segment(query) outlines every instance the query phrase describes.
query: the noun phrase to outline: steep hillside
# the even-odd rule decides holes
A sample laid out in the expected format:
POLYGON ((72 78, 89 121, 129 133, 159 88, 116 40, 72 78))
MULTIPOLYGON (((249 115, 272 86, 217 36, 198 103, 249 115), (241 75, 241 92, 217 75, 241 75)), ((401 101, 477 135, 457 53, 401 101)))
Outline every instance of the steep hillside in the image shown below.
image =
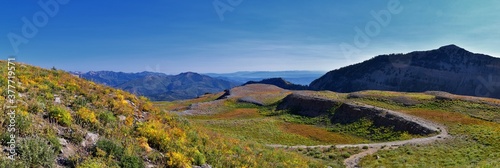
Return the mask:
POLYGON ((0 73, 2 77, 0 81, 0 103, 2 110, 10 113, 0 113, 0 142, 3 149, 1 153, 0 167, 82 167, 86 168, 117 167, 135 168, 139 167, 194 167, 198 166, 229 167, 254 167, 258 166, 269 167, 306 167, 317 163, 302 156, 282 150, 272 150, 260 144, 243 142, 230 138, 223 138, 217 133, 208 131, 203 128, 193 127, 187 120, 172 115, 168 112, 158 110, 144 97, 137 97, 124 91, 97 84, 77 77, 69 73, 59 70, 48 70, 19 63, 7 65, 7 61, 0 61, 0 73), (8 156, 15 160, 11 161, 8 156))
POLYGON ((448 45, 435 50, 427 51, 419 51, 406 54, 395 54, 378 56, 364 62, 331 71, 311 83, 310 87, 315 90, 329 90, 339 92, 351 92, 365 90, 383 90, 413 92, 438 91, 443 91, 455 94, 488 97, 500 98, 500 58, 491 57, 486 55, 473 53, 454 45, 448 45))
POLYGON ((242 85, 255 84, 259 84, 257 83, 264 84, 268 84, 277 86, 284 89, 293 90, 305 90, 309 87, 306 86, 294 84, 282 78, 267 78, 269 79, 264 79, 260 81, 250 81, 242 85))

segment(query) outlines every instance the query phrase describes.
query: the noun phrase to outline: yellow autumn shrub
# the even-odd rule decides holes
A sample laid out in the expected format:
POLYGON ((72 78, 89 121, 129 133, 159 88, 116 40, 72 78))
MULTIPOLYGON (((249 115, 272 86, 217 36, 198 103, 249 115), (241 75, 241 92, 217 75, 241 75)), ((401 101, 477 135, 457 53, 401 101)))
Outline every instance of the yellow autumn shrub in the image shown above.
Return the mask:
POLYGON ((94 112, 85 107, 81 107, 76 113, 77 117, 84 122, 88 123, 95 124, 98 122, 97 118, 94 112))
POLYGON ((154 108, 152 103, 148 100, 149 99, 143 96, 142 96, 140 97, 139 98, 140 102, 139 109, 141 111, 146 111, 148 112, 153 111, 154 108))
POLYGON ((162 151, 167 151, 172 141, 176 141, 178 140, 172 138, 168 132, 170 128, 165 126, 164 124, 157 120, 150 120, 149 122, 143 123, 138 124, 138 126, 137 130, 140 135, 148 139, 148 141, 152 143, 151 146, 152 144, 155 148, 159 148, 162 151))
POLYGON ((50 108, 49 113, 49 118, 55 119, 60 125, 65 126, 70 126, 72 123, 73 119, 70 113, 65 107, 58 106, 54 106, 50 108))
POLYGON ((151 148, 148 143, 148 139, 144 137, 138 137, 140 138, 136 138, 138 142, 140 147, 144 149, 147 152, 151 152, 152 149, 151 148))
POLYGON ((134 111, 134 109, 125 101, 127 100, 113 100, 110 102, 111 108, 112 106, 112 111, 113 111, 117 114, 119 114, 129 116, 133 115, 134 111))
POLYGON ((172 167, 187 168, 191 167, 191 159, 187 157, 181 153, 175 152, 169 152, 168 155, 168 165, 172 167))
POLYGON ((131 116, 127 116, 129 117, 126 117, 125 121, 125 125, 128 126, 132 126, 134 122, 134 118, 131 116))

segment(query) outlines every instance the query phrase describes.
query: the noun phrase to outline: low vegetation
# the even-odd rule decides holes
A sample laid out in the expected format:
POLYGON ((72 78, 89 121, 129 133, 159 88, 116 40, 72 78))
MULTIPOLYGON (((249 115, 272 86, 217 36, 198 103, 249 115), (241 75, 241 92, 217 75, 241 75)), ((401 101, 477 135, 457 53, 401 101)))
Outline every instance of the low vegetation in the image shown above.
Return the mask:
MULTIPOLYGON (((57 166, 72 167, 144 167, 148 166, 167 167, 188 167, 206 164, 217 167, 320 167, 321 163, 310 159, 300 154, 288 152, 286 150, 269 148, 262 144, 244 141, 223 135, 214 131, 195 126, 184 118, 159 109, 146 99, 123 91, 100 85, 81 79, 63 71, 55 69, 48 70, 19 63, 16 67, 16 81, 23 84, 16 87, 18 112, 16 119, 18 154, 14 163, 4 157, 0 158, 0 167, 53 167, 57 166)), ((7 113, 0 113, 0 128, 2 145, 6 147, 10 139, 6 129, 9 122, 7 113)), ((7 92, 5 87, 0 87, 0 105, 5 108, 6 104, 7 92)), ((207 95, 200 97, 197 101, 201 102, 214 100, 217 96, 207 95)), ((230 117, 250 118, 255 116, 240 116, 247 111, 243 109, 230 117)), ((175 108, 185 108, 183 104, 172 103, 164 109, 175 108)), ((0 66, 0 74, 7 74, 7 66, 0 66)), ((6 78, 0 78, 0 85, 7 86, 6 78)), ((4 60, 0 64, 7 64, 4 60)))
POLYGON ((299 153, 310 158, 323 162, 324 166, 339 167, 343 167, 343 161, 348 158, 355 154, 362 152, 362 151, 366 149, 356 148, 343 148, 339 149, 332 147, 328 148, 306 148, 288 149, 288 151, 295 152, 299 153))
POLYGON ((454 97, 457 99, 447 99, 429 98, 429 95, 422 93, 415 93, 417 100, 422 102, 409 106, 393 101, 389 99, 379 100, 375 97, 370 97, 356 98, 357 101, 381 107, 400 111, 444 124, 453 138, 443 142, 422 146, 406 146, 393 150, 386 150, 380 151, 372 156, 365 157, 360 164, 364 167, 377 167, 387 165, 409 167, 461 167, 467 165, 473 167, 498 167, 500 162, 500 153, 498 150, 500 147, 500 124, 497 118, 500 117, 500 106, 489 98, 487 102, 477 101, 470 101, 471 98, 466 96, 454 97))
MULTIPOLYGON (((207 164, 215 167, 343 167, 343 160, 366 149, 362 148, 347 148, 343 149, 329 148, 271 148, 266 144, 305 145, 354 144, 409 139, 417 137, 404 132, 393 131, 391 127, 377 127, 367 118, 348 124, 331 123, 330 114, 316 117, 306 117, 283 111, 275 111, 278 102, 291 92, 270 87, 266 93, 250 92, 242 88, 238 91, 239 97, 217 100, 223 93, 203 95, 196 99, 183 101, 152 103, 144 97, 138 97, 126 92, 89 82, 56 69, 48 70, 19 63, 16 70, 17 81, 23 84, 14 89, 18 93, 16 125, 17 149, 18 155, 14 163, 4 157, 0 158, 0 167, 140 167, 152 166, 163 167, 189 167, 207 164), (247 94, 253 100, 261 101, 264 106, 238 101, 247 94), (205 113, 182 114, 184 110, 203 109, 205 113)), ((362 159, 361 167, 499 167, 500 159, 500 105, 494 99, 474 99, 467 97, 454 96, 445 98, 432 93, 405 93, 374 91, 357 92, 350 94, 302 91, 317 97, 367 104, 379 107, 398 111, 430 120, 445 125, 453 138, 427 145, 407 146, 379 151, 362 159)), ((10 138, 6 127, 10 122, 6 113, 0 113, 0 142, 5 149, 10 138)), ((5 109, 7 94, 5 87, 0 87, 0 105, 5 109)), ((7 74, 6 66, 0 66, 0 73, 7 74)), ((1 78, 0 85, 7 86, 6 78, 1 78)))
POLYGON ((412 135, 406 132, 399 131, 395 131, 390 127, 378 126, 374 126, 373 121, 363 118, 362 119, 353 123, 347 124, 336 124, 329 129, 329 131, 342 133, 355 135, 360 137, 364 137, 371 140, 380 142, 389 141, 405 140, 417 137, 416 135, 412 135))
MULTIPOLYGON (((361 164, 365 167, 378 167, 382 166, 453 167, 464 165, 475 165, 481 167, 495 167, 500 153, 496 150, 499 136, 498 123, 494 121, 500 114, 499 106, 491 103, 495 101, 488 100, 487 103, 458 99, 451 100, 437 98, 434 94, 420 93, 407 93, 376 91, 359 92, 355 95, 330 92, 316 92, 302 91, 317 97, 367 104, 392 110, 399 111, 431 120, 446 125, 454 138, 436 144, 412 146, 405 146, 392 150, 385 148, 371 156, 365 157, 361 164)), ((418 138, 422 135, 412 135, 405 132, 393 131, 391 127, 375 127, 373 122, 365 118, 353 123, 344 125, 331 123, 327 115, 315 117, 307 117, 293 114, 286 111, 275 111, 276 103, 260 107, 234 102, 226 104, 227 109, 211 115, 199 115, 186 117, 192 122, 196 123, 196 127, 203 127, 211 130, 242 141, 266 144, 303 145, 334 144, 350 144, 391 141, 418 138)), ((360 152, 365 148, 356 148, 348 149, 349 152, 321 148, 295 149, 289 148, 288 152, 297 152, 324 165, 335 167, 342 167, 343 159, 360 152)))

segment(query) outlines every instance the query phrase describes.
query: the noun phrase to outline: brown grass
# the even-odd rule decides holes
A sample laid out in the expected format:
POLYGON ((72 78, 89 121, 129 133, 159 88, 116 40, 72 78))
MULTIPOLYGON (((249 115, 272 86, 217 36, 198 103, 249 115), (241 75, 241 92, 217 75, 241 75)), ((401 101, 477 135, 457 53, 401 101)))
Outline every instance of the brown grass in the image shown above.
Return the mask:
POLYGON ((461 95, 457 95, 445 92, 426 92, 425 94, 433 95, 437 95, 445 97, 452 99, 457 99, 459 100, 472 102, 479 103, 485 103, 490 105, 499 106, 500 106, 500 99, 491 98, 479 97, 469 96, 461 95))
POLYGON ((197 98, 193 99, 185 100, 181 100, 169 102, 163 101, 153 102, 153 105, 160 109, 170 111, 182 111, 187 110, 190 105, 193 104, 197 103, 208 102, 212 101, 216 99, 224 94, 224 92, 220 92, 220 93, 211 94, 203 95, 197 98))
POLYGON ((240 119, 255 118, 261 116, 258 112, 258 110, 254 108, 242 108, 240 109, 236 109, 232 111, 223 113, 220 113, 213 116, 211 116, 211 118, 216 119, 240 119))
POLYGON ((247 85, 238 87, 231 89, 231 98, 235 98, 233 99, 244 97, 249 97, 260 102, 261 102, 266 105, 272 104, 282 99, 293 92, 280 88, 273 85, 259 84, 249 84, 251 85, 247 85))
POLYGON ((417 116, 435 121, 443 123, 457 123, 470 125, 483 123, 483 121, 478 119, 476 119, 466 115, 454 112, 451 112, 439 110, 418 109, 408 109, 406 110, 402 110, 402 112, 408 113, 408 114, 417 116))
POLYGON ((318 98, 334 100, 343 100, 347 99, 347 95, 349 94, 344 93, 340 93, 329 91, 295 91, 294 93, 302 95, 315 97, 318 98))
POLYGON ((475 97, 469 96, 455 95, 450 96, 455 99, 459 99, 461 100, 474 102, 481 103, 487 103, 487 104, 500 106, 500 100, 498 99, 491 98, 475 97))
POLYGON ((362 139, 348 135, 337 133, 330 132, 325 129, 309 125, 290 123, 282 123, 284 124, 280 125, 280 129, 285 132, 299 135, 315 140, 329 144, 347 144, 362 143, 364 139, 362 139))

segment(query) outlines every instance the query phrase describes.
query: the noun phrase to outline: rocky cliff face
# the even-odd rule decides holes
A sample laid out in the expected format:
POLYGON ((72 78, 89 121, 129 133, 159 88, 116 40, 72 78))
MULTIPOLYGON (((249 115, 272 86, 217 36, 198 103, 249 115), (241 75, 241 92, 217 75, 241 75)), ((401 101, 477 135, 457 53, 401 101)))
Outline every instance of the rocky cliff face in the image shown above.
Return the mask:
POLYGON ((343 104, 342 102, 314 97, 302 95, 295 93, 290 95, 289 95, 283 99, 281 103, 277 106, 277 110, 288 110, 292 113, 304 116, 311 117, 316 117, 322 115, 328 114, 335 111, 335 109, 343 104))
POLYGON ((333 123, 339 123, 346 124, 354 122, 360 119, 365 118, 372 120, 376 126, 380 126, 393 127, 397 131, 407 131, 408 133, 425 135, 437 132, 439 130, 435 130, 431 127, 427 126, 423 123, 419 123, 417 119, 392 111, 367 105, 359 105, 344 103, 334 112, 332 119, 331 119, 333 123))
POLYGON ((364 62, 331 71, 310 84, 310 88, 314 90, 329 90, 337 92, 352 92, 364 90, 381 90, 410 92, 443 91, 455 94, 485 97, 500 98, 500 58, 491 57, 486 55, 473 53, 454 45, 448 45, 435 50, 413 52, 406 54, 395 54, 378 56, 364 62))
POLYGON ((375 126, 388 126, 392 127, 397 131, 406 131, 412 134, 419 134, 424 135, 439 132, 433 127, 429 126, 417 119, 403 114, 388 110, 367 105, 361 105, 349 103, 345 103, 340 101, 318 98, 295 93, 290 95, 289 95, 277 106, 277 110, 290 110, 290 112, 300 115, 311 117, 314 117, 322 115, 328 115, 332 123, 348 124, 359 120, 365 118, 372 120, 375 126))

